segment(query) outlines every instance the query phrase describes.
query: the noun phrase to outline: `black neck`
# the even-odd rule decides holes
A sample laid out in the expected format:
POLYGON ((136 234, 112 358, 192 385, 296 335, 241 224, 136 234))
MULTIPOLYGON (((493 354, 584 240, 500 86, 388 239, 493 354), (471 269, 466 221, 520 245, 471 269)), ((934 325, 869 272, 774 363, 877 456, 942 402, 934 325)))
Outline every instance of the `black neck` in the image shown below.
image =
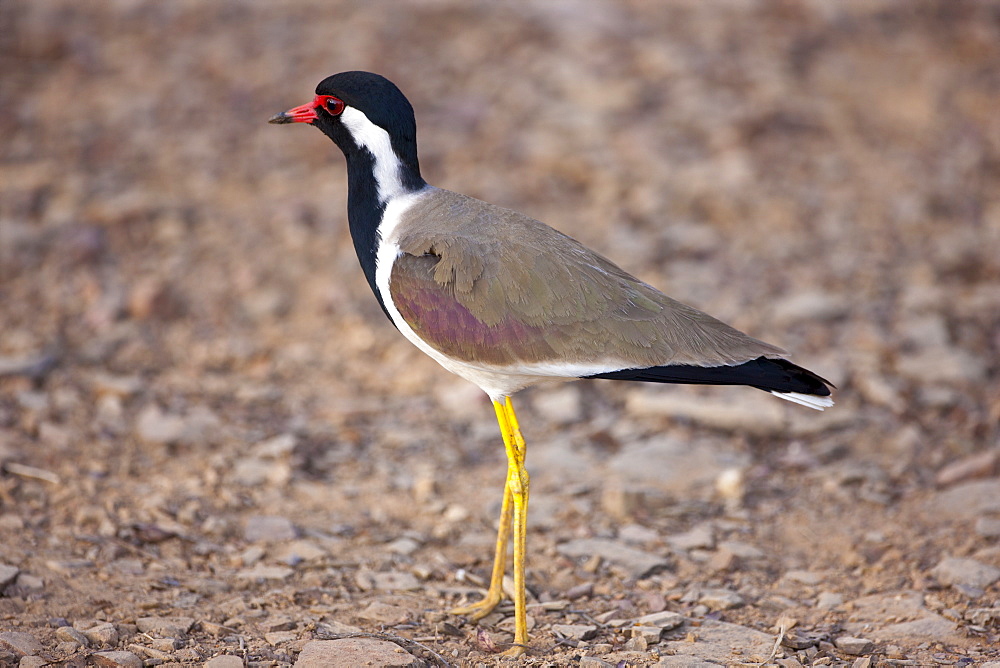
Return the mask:
MULTIPOLYGON (((379 243, 379 228, 387 205, 379 200, 378 191, 378 183, 374 175, 375 160, 372 154, 364 149, 349 151, 345 151, 348 175, 348 210, 349 228, 358 258, 367 280, 383 311, 389 316, 376 284, 376 260, 379 243)), ((407 192, 415 192, 426 185, 419 173, 401 161, 400 166, 400 179, 407 192)))

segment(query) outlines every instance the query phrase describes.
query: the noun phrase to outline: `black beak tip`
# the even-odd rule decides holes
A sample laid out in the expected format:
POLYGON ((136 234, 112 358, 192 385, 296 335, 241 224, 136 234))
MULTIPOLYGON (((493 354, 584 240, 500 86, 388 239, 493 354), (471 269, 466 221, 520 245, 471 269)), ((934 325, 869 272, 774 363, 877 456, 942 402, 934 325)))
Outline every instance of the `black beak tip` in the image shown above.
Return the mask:
POLYGON ((273 124, 286 124, 294 122, 293 118, 285 112, 281 112, 271 117, 268 121, 268 123, 273 124))

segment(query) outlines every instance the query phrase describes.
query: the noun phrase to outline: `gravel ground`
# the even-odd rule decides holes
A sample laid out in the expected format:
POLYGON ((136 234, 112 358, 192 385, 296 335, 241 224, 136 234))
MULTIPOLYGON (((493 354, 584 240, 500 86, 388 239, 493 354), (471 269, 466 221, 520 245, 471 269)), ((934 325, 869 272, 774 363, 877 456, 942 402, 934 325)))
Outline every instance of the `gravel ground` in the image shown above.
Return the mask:
POLYGON ((528 561, 533 651, 517 665, 645 666, 770 665, 998 665, 1000 654, 1000 3, 988 1, 576 2, 327 2, 3 0, 0 17, 0 665, 327 665, 493 665, 513 634, 508 606, 475 626, 441 611, 476 595, 489 570, 505 460, 487 398, 420 355, 385 321, 358 268, 345 222, 346 179, 338 150, 313 129, 268 127, 269 115, 309 100, 317 80, 348 68, 381 72, 402 86, 417 110, 424 175, 430 182, 526 212, 582 240, 666 292, 794 352, 794 359, 838 384, 837 407, 817 414, 750 390, 655 387, 601 381, 540 388, 517 396, 533 479, 528 561))

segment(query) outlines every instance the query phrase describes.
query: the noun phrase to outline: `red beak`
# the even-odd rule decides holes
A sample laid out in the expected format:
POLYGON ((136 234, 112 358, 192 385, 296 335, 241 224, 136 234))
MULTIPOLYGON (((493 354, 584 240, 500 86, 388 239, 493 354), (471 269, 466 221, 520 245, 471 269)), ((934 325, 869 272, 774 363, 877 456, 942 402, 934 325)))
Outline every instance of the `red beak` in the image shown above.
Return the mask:
POLYGON ((268 122, 274 124, 301 123, 311 123, 318 118, 316 111, 315 100, 281 113, 277 114, 270 118, 268 122))

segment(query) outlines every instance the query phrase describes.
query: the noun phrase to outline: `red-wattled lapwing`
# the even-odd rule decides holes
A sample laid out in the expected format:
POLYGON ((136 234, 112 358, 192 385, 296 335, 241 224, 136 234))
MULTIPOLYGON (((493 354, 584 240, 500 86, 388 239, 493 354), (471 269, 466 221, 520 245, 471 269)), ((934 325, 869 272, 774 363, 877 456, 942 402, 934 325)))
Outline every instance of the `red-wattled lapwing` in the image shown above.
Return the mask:
POLYGON ((524 568, 529 477, 524 465, 525 446, 510 398, 515 392, 542 381, 590 378, 688 384, 747 385, 819 411, 831 405, 831 382, 786 360, 784 350, 751 337, 695 309, 671 299, 569 237, 520 213, 426 184, 419 171, 414 110, 399 89, 384 77, 365 72, 344 72, 321 81, 311 102, 271 117, 270 123, 308 123, 322 130, 343 152, 347 161, 349 226, 362 269, 385 314, 405 337, 448 370, 478 385, 492 399, 509 462, 491 580, 485 599, 451 612, 481 619, 501 601, 508 537, 513 528, 515 632, 513 654, 523 653, 527 643, 524 568))

